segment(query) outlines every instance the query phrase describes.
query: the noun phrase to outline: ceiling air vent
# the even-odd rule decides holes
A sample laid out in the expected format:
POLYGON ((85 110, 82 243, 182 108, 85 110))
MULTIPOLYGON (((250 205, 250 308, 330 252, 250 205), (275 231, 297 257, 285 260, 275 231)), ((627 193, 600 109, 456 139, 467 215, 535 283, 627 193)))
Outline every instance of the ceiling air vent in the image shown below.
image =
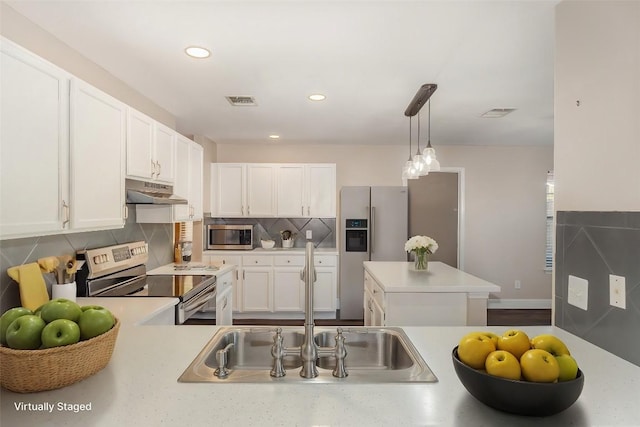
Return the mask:
POLYGON ((227 96, 225 97, 231 105, 236 106, 255 106, 257 105, 254 98, 250 96, 227 96))
POLYGON ((499 118, 503 117, 512 112, 516 110, 515 108, 496 108, 486 112, 481 115, 482 118, 499 118))

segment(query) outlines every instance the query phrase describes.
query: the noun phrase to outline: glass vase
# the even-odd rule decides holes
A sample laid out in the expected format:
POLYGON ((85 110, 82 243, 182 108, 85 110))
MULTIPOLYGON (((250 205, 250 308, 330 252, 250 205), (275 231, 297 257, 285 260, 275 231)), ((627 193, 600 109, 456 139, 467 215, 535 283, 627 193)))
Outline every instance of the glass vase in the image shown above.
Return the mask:
POLYGON ((428 267, 428 254, 425 252, 416 252, 415 254, 414 265, 414 269, 417 270, 424 270, 426 271, 428 267))

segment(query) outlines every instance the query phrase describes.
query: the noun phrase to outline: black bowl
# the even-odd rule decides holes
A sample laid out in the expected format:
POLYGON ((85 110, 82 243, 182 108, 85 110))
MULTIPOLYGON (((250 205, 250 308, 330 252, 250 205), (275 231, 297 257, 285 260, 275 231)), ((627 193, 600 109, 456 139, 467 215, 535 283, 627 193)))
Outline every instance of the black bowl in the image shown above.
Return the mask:
POLYGON ((580 396, 584 383, 584 375, 579 369, 575 380, 552 383, 542 383, 512 380, 490 375, 483 371, 474 369, 461 362, 457 355, 457 345, 452 352, 453 364, 457 375, 464 386, 476 399, 489 406, 502 411, 520 415, 537 416, 549 416, 560 412, 570 407, 580 396))

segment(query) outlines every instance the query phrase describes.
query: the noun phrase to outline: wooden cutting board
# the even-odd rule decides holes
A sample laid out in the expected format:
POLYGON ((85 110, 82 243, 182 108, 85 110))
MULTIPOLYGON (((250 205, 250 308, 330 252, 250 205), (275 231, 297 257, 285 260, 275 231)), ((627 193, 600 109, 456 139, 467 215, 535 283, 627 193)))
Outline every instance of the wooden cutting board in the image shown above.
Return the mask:
POLYGON ((44 279, 41 272, 40 267, 38 263, 32 263, 11 267, 7 270, 8 275, 19 284, 21 303, 22 306, 33 311, 40 307, 43 304, 49 301, 49 297, 44 279))

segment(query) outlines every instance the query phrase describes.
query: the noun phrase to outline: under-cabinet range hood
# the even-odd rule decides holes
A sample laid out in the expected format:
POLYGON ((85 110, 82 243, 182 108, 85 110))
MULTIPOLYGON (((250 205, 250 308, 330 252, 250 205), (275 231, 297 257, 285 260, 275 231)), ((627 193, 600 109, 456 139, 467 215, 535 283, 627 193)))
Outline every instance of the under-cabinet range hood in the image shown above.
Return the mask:
POLYGON ((128 179, 126 181, 127 199, 127 203, 136 204, 154 204, 159 205, 182 204, 188 204, 187 200, 173 194, 173 187, 169 185, 128 179))

